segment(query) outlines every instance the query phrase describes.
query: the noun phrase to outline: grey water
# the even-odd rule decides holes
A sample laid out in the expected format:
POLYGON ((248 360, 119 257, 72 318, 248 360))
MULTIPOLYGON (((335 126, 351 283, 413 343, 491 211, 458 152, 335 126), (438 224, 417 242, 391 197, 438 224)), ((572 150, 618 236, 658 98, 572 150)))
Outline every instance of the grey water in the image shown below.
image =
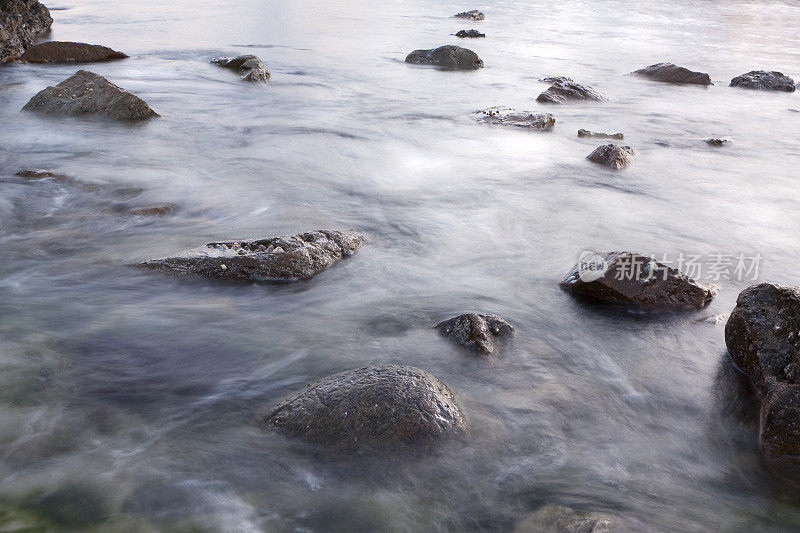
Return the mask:
POLYGON ((139 125, 40 117, 18 112, 34 93, 75 73, 77 66, 16 64, 0 67, 0 530, 183 531, 428 531, 509 530, 542 504, 554 503, 620 516, 638 531, 791 531, 800 528, 799 492, 759 460, 757 402, 727 359, 722 326, 702 319, 731 311, 738 292, 756 280, 798 284, 800 127, 800 95, 729 89, 730 78, 753 69, 779 70, 800 79, 800 4, 794 1, 487 1, 481 5, 415 0, 400 2, 52 0, 54 23, 49 39, 98 43, 126 52, 131 59, 85 67, 144 98, 162 117, 139 125), (409 364, 430 371, 452 388, 470 422, 471 436, 426 453, 341 457, 314 450, 267 430, 261 416, 282 397, 327 374, 375 363, 409 364), (648 254, 762 257, 756 274, 715 279, 722 291, 706 310, 676 315, 641 315, 573 299, 557 286, 583 250, 631 250, 648 254), (368 237, 363 249, 308 282, 284 285, 233 285, 166 277, 125 266, 209 242, 293 233, 320 228, 358 229, 368 237), (516 325, 516 336, 491 360, 479 358, 440 338, 431 325, 459 313, 495 312, 516 325), (447 72, 402 63, 408 51, 455 43, 476 50, 487 67, 475 72, 447 72), (469 113, 495 104, 554 113, 558 124, 550 133, 511 130, 476 123, 469 113), (584 159, 602 140, 577 138, 578 129, 623 133, 638 154, 632 166, 616 173, 584 159), (607 95, 612 101, 546 107, 535 102, 545 76, 566 75, 607 95), (713 86, 672 86, 628 75, 631 71, 663 60, 712 74, 713 86), (248 84, 208 61, 215 56, 258 54, 273 72, 269 85, 248 84), (75 178, 75 183, 23 180, 12 175, 23 168, 48 168, 75 178), (123 208, 166 203, 179 207, 170 217, 130 216, 123 208), (483 22, 458 21, 450 15, 474 7, 487 13, 483 22), (461 41, 449 34, 475 27, 487 38, 461 41), (717 149, 701 141, 709 137, 729 137, 733 144, 717 149))

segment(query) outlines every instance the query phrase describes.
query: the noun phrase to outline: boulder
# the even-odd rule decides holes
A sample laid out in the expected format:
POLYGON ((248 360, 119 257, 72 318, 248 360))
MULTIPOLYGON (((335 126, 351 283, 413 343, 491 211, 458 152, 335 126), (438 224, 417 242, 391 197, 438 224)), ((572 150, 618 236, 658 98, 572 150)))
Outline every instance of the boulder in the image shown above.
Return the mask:
POLYGON ((628 252, 612 252, 605 254, 588 252, 583 254, 578 262, 562 281, 561 286, 573 292, 606 302, 648 310, 660 311, 702 309, 711 301, 718 291, 716 287, 703 285, 674 268, 664 265, 645 255, 628 252))
POLYGON ((33 44, 36 37, 50 28, 53 21, 48 9, 38 1, 32 0, 0 0, 0 63, 16 60, 33 44))
POLYGON ((639 70, 634 71, 635 74, 641 75, 657 81, 672 83, 687 84, 712 85, 710 77, 707 73, 695 72, 683 67, 679 67, 673 64, 664 62, 652 65, 639 70))
POLYGON ((481 33, 477 30, 473 29, 467 30, 462 29, 454 35, 461 38, 484 38, 485 34, 481 33))
POLYGON ((466 19, 476 21, 485 20, 485 14, 478 10, 471 10, 464 12, 458 13, 454 16, 455 18, 466 19))
POLYGON ((711 146, 720 147, 730 144, 732 142, 728 139, 720 138, 708 138, 710 139, 705 139, 704 142, 711 146))
POLYGON ((271 74, 266 65, 261 59, 254 55, 244 55, 232 59, 224 58, 218 58, 211 61, 224 68, 230 69, 240 73, 242 79, 246 81, 266 83, 270 79, 271 74))
POLYGON ((344 257, 352 255, 363 243, 363 236, 355 232, 345 232, 325 230, 319 230, 291 236, 276 237, 257 240, 210 243, 200 248, 189 250, 175 256, 147 261, 139 265, 144 268, 175 274, 251 282, 289 282, 311 278, 344 257))
POLYGON ((591 161, 598 164, 609 166, 615 170, 618 170, 627 166, 632 163, 635 152, 630 146, 621 146, 613 144, 607 144, 597 148, 586 158, 591 161))
POLYGON ((546 78, 545 81, 553 82, 551 86, 537 97, 537 101, 543 103, 563 103, 570 100, 588 100, 603 101, 607 99, 604 96, 590 87, 574 82, 569 78, 559 77, 557 78, 546 78))
POLYGON ((475 114, 479 122, 511 126, 539 131, 546 131, 551 130, 554 126, 556 121, 553 115, 549 113, 534 113, 530 111, 517 111, 513 109, 502 106, 497 106, 478 111, 475 114))
POLYGON ((792 78, 776 71, 766 71, 761 70, 757 71, 752 71, 733 78, 730 83, 730 87, 737 87, 760 90, 769 90, 789 92, 794 92, 796 88, 792 78))
POLYGON ((599 132, 594 132, 584 129, 579 129, 577 133, 579 137, 602 138, 608 138, 622 140, 624 139, 624 133, 615 133, 611 134, 599 132))
POLYGON ((613 516, 606 514, 574 509, 569 507, 555 504, 547 504, 530 514, 514 528, 514 533, 622 533, 630 530, 624 526, 613 516))
POLYGON ((499 316, 492 314, 484 314, 468 313, 441 322, 435 326, 438 331, 452 341, 484 354, 491 355, 495 350, 494 339, 503 336, 514 336, 514 327, 499 316))
POLYGON ((75 63, 102 62, 111 60, 128 58, 129 56, 123 53, 104 46, 82 43, 51 41, 32 46, 20 57, 20 61, 34 63, 75 63))
POLYGON ((53 87, 48 87, 37 94, 24 106, 23 110, 57 116, 76 116, 93 115, 128 121, 141 120, 159 116, 146 102, 129 92, 115 85, 105 78, 89 71, 79 70, 76 74, 53 87))
POLYGON ((406 63, 433 65, 445 69, 455 69, 474 70, 484 67, 483 61, 478 57, 476 53, 468 49, 453 45, 445 45, 435 49, 423 50, 415 50, 408 55, 405 59, 406 63))
POLYGON ((267 424, 291 436, 301 437, 309 443, 348 452, 367 450, 387 450, 403 446, 431 444, 444 438, 465 435, 468 430, 463 414, 452 392, 432 374, 415 367, 391 365, 369 366, 332 375, 324 378, 283 400, 267 417, 267 424))

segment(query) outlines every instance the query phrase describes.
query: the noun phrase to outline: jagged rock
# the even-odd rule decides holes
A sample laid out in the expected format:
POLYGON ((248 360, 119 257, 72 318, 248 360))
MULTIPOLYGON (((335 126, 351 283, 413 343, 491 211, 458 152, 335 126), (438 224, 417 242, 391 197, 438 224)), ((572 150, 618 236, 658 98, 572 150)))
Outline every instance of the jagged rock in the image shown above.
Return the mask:
POLYGON ((122 120, 140 120, 159 116, 145 101, 117 86, 105 78, 89 71, 79 70, 76 74, 53 87, 48 87, 37 94, 24 106, 24 110, 55 116, 74 116, 93 115, 122 120))
POLYGON ((129 56, 123 53, 104 46, 83 43, 51 41, 35 45, 27 49, 25 53, 20 57, 20 61, 34 63, 75 63, 102 62, 111 60, 128 58, 129 56))
POLYGON ((624 139, 624 133, 617 133, 611 134, 599 132, 594 132, 584 129, 578 129, 578 137, 603 138, 608 138, 622 140, 624 139))
POLYGON ((267 424, 289 435, 301 437, 310 443, 344 451, 387 450, 406 445, 419 445, 430 444, 447 437, 465 435, 469 429, 452 392, 441 381, 431 374, 415 367, 391 365, 365 367, 332 375, 322 379, 282 401, 267 417, 267 424))
POLYGON ((211 61, 224 68, 227 68, 239 72, 243 80, 254 82, 261 82, 265 83, 270 79, 271 74, 266 65, 261 59, 254 55, 243 55, 233 59, 223 58, 218 58, 211 61))
POLYGON ((711 301, 718 291, 716 287, 703 285, 675 269, 662 264, 645 255, 628 252, 612 252, 605 254, 585 253, 561 282, 562 287, 576 293, 614 304, 620 304, 650 310, 678 310, 701 309, 711 301))
POLYGON ((679 67, 671 63, 664 62, 652 65, 636 71, 634 73, 640 75, 645 76, 657 81, 672 83, 706 85, 712 85, 710 77, 707 73, 695 72, 683 67, 679 67))
POLYGON ((433 65, 445 69, 457 69, 474 70, 484 67, 483 61, 478 57, 476 53, 468 49, 453 45, 445 45, 435 49, 423 50, 415 50, 408 55, 405 59, 405 63, 433 65))
POLYGON ((32 0, 0 0, 0 63, 16 60, 33 44, 36 37, 50 28, 53 21, 48 9, 38 1, 32 0))
POLYGON ((726 145, 731 143, 731 141, 727 139, 719 138, 708 138, 710 139, 706 139, 703 141, 712 146, 719 147, 726 145))
POLYGON ((494 339, 503 336, 512 336, 514 332, 514 327, 499 316, 492 314, 484 314, 468 313, 440 322, 435 327, 440 333, 455 342, 483 353, 491 355, 494 351, 494 339))
POLYGON ((476 21, 485 20, 485 14, 478 10, 469 10, 471 11, 462 12, 453 16, 456 18, 466 19, 476 21))
POLYGON ((502 106, 498 106, 478 111, 475 114, 479 122, 509 126, 541 131, 546 131, 551 130, 554 126, 556 121, 553 115, 549 113, 535 113, 528 111, 517 111, 513 109, 502 106))
POLYGON ((613 516, 606 514, 573 509, 569 507, 553 504, 547 504, 529 515, 515 527, 514 533, 625 533, 630 530, 624 526, 613 516))
POLYGON ((591 161, 598 164, 609 166, 614 169, 618 170, 627 166, 632 163, 635 152, 630 146, 621 146, 613 144, 607 144, 597 148, 586 158, 591 161))
POLYGON ((796 88, 792 78, 776 71, 766 71, 761 70, 757 71, 752 71, 733 78, 730 83, 730 87, 739 87, 760 90, 771 90, 789 92, 794 92, 796 88))
POLYGON ((474 29, 466 30, 461 29, 454 35, 461 38, 482 38, 487 36, 474 29))
POLYGON ((563 103, 570 100, 588 100, 603 101, 607 99, 604 96, 592 88, 575 82, 569 78, 563 77, 558 77, 554 78, 545 78, 545 81, 552 82, 551 86, 537 97, 537 102, 548 103, 563 103))
POLYGON ((286 282, 309 279, 344 257, 352 255, 363 243, 363 237, 359 233, 322 230, 295 235, 248 241, 214 242, 196 249, 186 251, 176 256, 144 262, 139 266, 174 274, 253 282, 286 282))

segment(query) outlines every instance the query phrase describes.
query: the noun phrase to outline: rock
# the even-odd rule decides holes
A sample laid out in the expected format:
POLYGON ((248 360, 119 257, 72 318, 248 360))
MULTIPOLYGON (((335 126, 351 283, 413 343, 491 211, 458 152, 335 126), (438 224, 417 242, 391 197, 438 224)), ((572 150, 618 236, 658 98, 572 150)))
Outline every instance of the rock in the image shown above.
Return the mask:
POLYGON ((170 204, 162 204, 159 205, 132 207, 125 206, 120 211, 128 215, 141 216, 165 216, 173 214, 177 211, 177 206, 170 204))
POLYGON ((537 102, 548 103, 563 103, 569 100, 589 100, 602 101, 607 100, 604 96, 590 87, 577 83, 566 77, 559 77, 557 78, 546 78, 545 81, 553 82, 551 86, 537 97, 537 102))
POLYGON ((104 46, 83 43, 51 41, 35 45, 27 49, 25 53, 20 57, 20 61, 34 63, 73 63, 102 62, 111 60, 128 58, 129 56, 123 53, 104 46))
POLYGON ((53 21, 48 9, 38 1, 32 0, 0 0, 0 63, 16 60, 34 43, 36 36, 49 29, 53 21))
POLYGON ((561 282, 562 287, 576 293, 614 304, 619 304, 649 310, 680 310, 701 309, 711 301, 719 290, 713 286, 704 286, 675 269, 662 264, 645 255, 628 252, 613 252, 602 254, 587 252, 582 255, 579 261, 561 282))
POLYGON ((178 275, 189 275, 252 282, 287 282, 309 279, 344 257, 352 255, 363 243, 363 237, 359 233, 322 230, 290 236, 278 237, 249 241, 215 242, 196 249, 186 251, 176 256, 144 262, 139 266, 178 275))
POLYGON ((730 83, 730 87, 739 87, 760 90, 771 90, 789 92, 794 92, 796 88, 793 79, 779 72, 775 71, 767 72, 769 71, 758 70, 760 71, 752 71, 733 78, 730 83))
POLYGON ((716 326, 723 322, 727 320, 730 315, 726 313, 722 313, 702 318, 697 321, 715 326, 716 326))
POLYGON ((719 147, 730 144, 731 142, 730 140, 721 138, 708 138, 710 139, 706 139, 703 141, 712 146, 719 147))
POLYGON ((461 29, 454 35, 461 38, 484 38, 486 35, 474 29, 466 30, 461 29))
POLYGON ((479 122, 509 126, 541 131, 547 131, 552 129, 556 121, 553 115, 549 113, 534 113, 530 111, 516 111, 513 109, 502 106, 498 106, 475 112, 479 122))
POLYGON ((633 73, 645 76, 657 81, 672 83, 706 85, 712 85, 709 74, 705 73, 691 71, 683 67, 679 67, 671 63, 664 62, 652 65, 636 71, 633 73))
POLYGON ((553 504, 547 504, 529 515, 513 529, 515 533, 622 533, 628 531, 615 517, 605 514, 573 509, 569 507, 553 504))
POLYGON ((471 11, 462 12, 453 16, 456 18, 466 19, 476 21, 485 20, 485 14, 478 10, 469 10, 471 11))
POLYGON ((211 61, 220 66, 239 72, 243 80, 254 82, 261 82, 265 83, 270 79, 271 74, 266 65, 261 59, 254 55, 243 55, 233 59, 223 58, 218 58, 211 61))
POLYGON ((407 63, 433 65, 445 69, 457 69, 474 70, 484 67, 483 61, 478 57, 476 53, 468 49, 453 45, 445 45, 435 49, 425 50, 415 50, 408 55, 404 61, 407 63))
POLYGON ((311 444, 347 451, 391 449, 401 446, 430 444, 443 438, 462 435, 468 432, 467 424, 452 392, 438 379, 430 373, 411 366, 381 365, 365 367, 332 375, 324 378, 282 401, 268 416, 268 424, 289 435, 301 437, 311 444))
POLYGON ((499 316, 491 314, 482 314, 470 313, 461 315, 439 323, 434 327, 443 335, 457 343, 491 356, 494 351, 494 339, 503 336, 512 336, 514 332, 514 327, 499 316))
POLYGON ((60 182, 73 182, 74 180, 68 176, 47 170, 37 169, 26 169, 17 172, 13 175, 31 180, 38 180, 51 178, 55 181, 60 182))
POLYGON ((145 101, 117 86, 105 78, 89 71, 79 70, 76 74, 53 87, 48 87, 37 94, 24 106, 23 110, 58 116, 76 116, 93 115, 128 121, 141 120, 159 116, 145 101))
POLYGON ((618 170, 627 166, 632 163, 635 152, 630 146, 621 146, 613 144, 607 144, 597 148, 586 158, 591 161, 598 164, 610 166, 612 169, 618 170))
POLYGON ((616 133, 612 134, 597 132, 593 132, 588 130, 582 129, 578 129, 578 137, 604 138, 610 138, 614 139, 623 140, 625 135, 622 133, 616 133))

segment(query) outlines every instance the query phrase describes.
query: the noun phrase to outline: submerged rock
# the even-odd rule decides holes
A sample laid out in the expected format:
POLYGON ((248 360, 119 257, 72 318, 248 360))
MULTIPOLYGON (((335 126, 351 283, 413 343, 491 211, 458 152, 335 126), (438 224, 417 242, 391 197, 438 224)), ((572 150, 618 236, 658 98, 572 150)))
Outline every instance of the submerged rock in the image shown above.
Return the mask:
POLYGON ((51 41, 35 45, 27 49, 25 53, 21 56, 20 61, 34 63, 73 63, 102 62, 111 60, 128 58, 129 56, 123 53, 104 46, 83 43, 51 41))
POLYGON ((474 29, 466 30, 461 29, 454 35, 461 38, 484 38, 486 35, 474 29))
POLYGON ((23 110, 58 116, 76 116, 93 115, 122 120, 140 120, 159 116, 146 102, 129 92, 115 85, 105 78, 85 70, 79 70, 76 74, 53 87, 48 87, 37 94, 24 106, 23 110))
POLYGON ((623 533, 629 531, 615 517, 606 514, 574 509, 569 507, 553 504, 547 504, 529 515, 515 527, 514 533, 623 533))
POLYGON ((589 100, 602 101, 607 100, 604 96, 592 88, 575 82, 569 78, 563 77, 558 77, 554 78, 545 78, 545 81, 552 82, 551 86, 537 97, 537 102, 548 103, 563 103, 570 100, 589 100))
POLYGON ((227 68, 239 72, 243 80, 254 82, 261 82, 265 83, 270 79, 271 74, 266 65, 261 59, 254 55, 244 55, 232 59, 224 58, 218 58, 211 61, 224 68, 227 68))
POLYGON ((13 175, 30 180, 38 180, 51 178, 55 181, 62 182, 73 182, 74 180, 70 177, 63 174, 53 172, 48 170, 38 169, 26 169, 17 172, 13 175))
POLYGON ((144 262, 139 266, 174 274, 253 282, 287 282, 311 278, 344 257, 352 255, 363 243, 363 236, 357 233, 326 230, 320 230, 296 235, 248 241, 214 242, 196 249, 186 251, 176 256, 144 262))
POLYGON ((712 146, 719 147, 732 143, 729 139, 719 138, 708 138, 710 139, 706 139, 703 141, 712 146))
POLYGON ((32 0, 1 0, 0 5, 0 63, 16 60, 34 43, 36 36, 48 30, 52 24, 53 20, 48 9, 38 1, 32 0))
POLYGON ((135 216, 167 216, 175 213, 178 208, 172 204, 158 204, 160 205, 138 206, 133 207, 129 206, 119 206, 116 210, 122 213, 135 216))
POLYGON ((766 71, 761 70, 757 71, 752 71, 733 78, 730 83, 730 87, 739 87, 760 90, 769 90, 789 92, 794 92, 796 89, 793 78, 776 71, 766 71))
POLYGON ((612 252, 605 254, 585 253, 561 282, 561 286, 573 292, 611 303, 624 305, 649 310, 680 310, 701 309, 711 301, 718 291, 716 287, 703 285, 675 269, 662 264, 645 255, 628 252, 612 252))
POLYGON ((586 158, 591 161, 598 164, 609 166, 614 169, 618 170, 627 166, 632 163, 635 152, 630 146, 621 146, 613 144, 607 144, 597 148, 586 158))
POLYGON ((579 129, 577 134, 579 137, 602 138, 608 138, 622 140, 624 139, 624 133, 613 133, 613 134, 598 132, 594 132, 584 129, 579 129))
POLYGON ((665 62, 652 65, 639 70, 634 71, 635 74, 645 76, 657 81, 672 83, 707 85, 712 85, 710 77, 707 73, 697 72, 665 62))
POLYGON ((535 113, 528 111, 517 111, 513 109, 502 106, 497 106, 475 112, 479 122, 509 126, 541 131, 546 131, 551 130, 554 126, 556 121, 553 115, 549 113, 535 113))
POLYGON ((514 332, 514 327, 499 316, 492 314, 484 314, 468 313, 438 323, 435 327, 440 333, 455 342, 483 353, 491 355, 494 351, 494 339, 503 336, 512 336, 514 332))
POLYGON ((453 16, 456 18, 466 19, 470 20, 479 21, 485 19, 485 14, 478 10, 469 10, 471 11, 462 12, 453 16))
POLYGON ((365 367, 332 375, 322 379, 282 401, 267 417, 268 424, 287 434, 304 438, 309 443, 346 451, 356 451, 364 449, 390 449, 405 445, 429 444, 446 437, 463 435, 467 433, 467 424, 452 392, 441 381, 431 374, 415 367, 391 365, 365 367))
POLYGON ((445 69, 456 69, 473 70, 481 68, 484 66, 483 62, 476 53, 468 49, 453 45, 445 45, 435 49, 423 50, 415 50, 408 55, 405 59, 405 63, 433 65, 445 69))

